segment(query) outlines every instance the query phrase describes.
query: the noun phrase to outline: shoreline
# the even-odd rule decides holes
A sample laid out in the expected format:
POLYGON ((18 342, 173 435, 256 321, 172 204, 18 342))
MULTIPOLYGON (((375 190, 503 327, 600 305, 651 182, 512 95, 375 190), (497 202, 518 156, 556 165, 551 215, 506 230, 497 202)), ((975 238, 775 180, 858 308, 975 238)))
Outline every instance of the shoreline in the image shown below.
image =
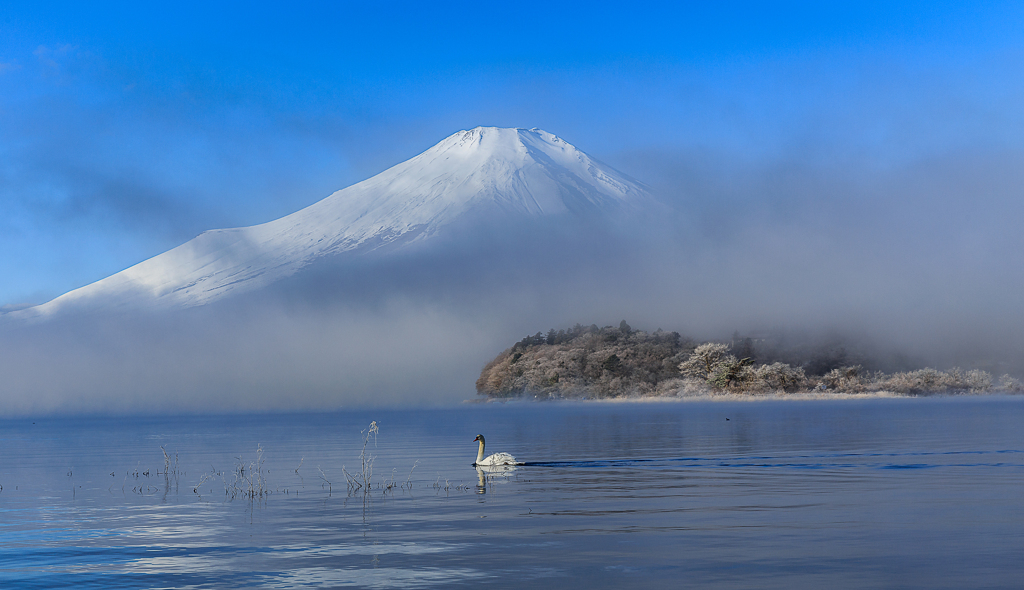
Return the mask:
POLYGON ((462 403, 469 404, 521 403, 579 402, 594 403, 668 403, 713 402, 807 401, 884 399, 965 398, 1024 397, 1021 392, 1003 391, 978 393, 950 391, 946 392, 931 392, 920 394, 912 394, 887 391, 852 393, 828 392, 764 393, 711 393, 657 396, 626 396, 595 398, 579 397, 543 398, 524 396, 504 398, 467 399, 462 403))

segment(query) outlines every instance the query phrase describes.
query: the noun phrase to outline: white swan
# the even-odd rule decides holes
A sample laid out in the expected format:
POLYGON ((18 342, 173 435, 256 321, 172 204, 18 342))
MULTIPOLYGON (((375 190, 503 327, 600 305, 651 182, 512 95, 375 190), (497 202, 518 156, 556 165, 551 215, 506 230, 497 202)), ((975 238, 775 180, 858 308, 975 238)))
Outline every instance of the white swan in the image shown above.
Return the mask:
POLYGON ((484 456, 485 442, 484 436, 481 434, 476 436, 475 441, 479 441, 479 446, 478 455, 474 465, 479 466, 517 465, 522 465, 522 463, 516 461, 515 457, 508 453, 502 452, 491 455, 485 458, 484 456))

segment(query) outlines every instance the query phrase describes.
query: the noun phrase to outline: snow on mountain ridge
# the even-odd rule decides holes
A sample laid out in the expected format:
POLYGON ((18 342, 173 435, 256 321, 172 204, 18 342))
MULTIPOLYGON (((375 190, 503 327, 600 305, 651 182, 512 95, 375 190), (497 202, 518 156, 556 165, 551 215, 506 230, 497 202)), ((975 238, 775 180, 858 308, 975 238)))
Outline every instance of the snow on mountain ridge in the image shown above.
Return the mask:
POLYGON ((347 251, 375 249, 400 240, 413 242, 426 239, 470 212, 497 215, 610 215, 623 209, 641 210, 649 199, 644 189, 624 176, 596 162, 570 144, 543 130, 480 127, 453 134, 428 150, 373 177, 339 191, 293 214, 255 226, 207 231, 184 244, 100 281, 70 292, 31 310, 35 314, 48 314, 69 303, 95 299, 112 304, 153 301, 159 304, 188 306, 204 304, 231 293, 255 289, 292 274, 320 257, 347 251))

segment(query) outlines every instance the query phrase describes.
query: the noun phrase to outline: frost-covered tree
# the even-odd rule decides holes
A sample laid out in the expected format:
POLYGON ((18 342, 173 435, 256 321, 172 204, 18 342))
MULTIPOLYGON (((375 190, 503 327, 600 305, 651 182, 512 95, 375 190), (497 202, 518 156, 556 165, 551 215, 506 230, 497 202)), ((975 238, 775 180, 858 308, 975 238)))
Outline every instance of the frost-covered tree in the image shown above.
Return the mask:
POLYGON ((728 353, 728 345, 716 343, 706 343, 696 347, 688 359, 679 365, 679 371, 684 376, 708 381, 715 372, 718 365, 724 362, 736 362, 736 358, 728 353))
MULTIPOLYGON (((821 355, 792 355, 797 365, 776 361, 755 366, 752 360, 754 351, 753 340, 734 337, 732 347, 722 343, 706 343, 698 345, 674 332, 634 330, 623 321, 619 326, 576 325, 568 330, 552 330, 526 337, 500 354, 483 368, 476 387, 480 394, 495 397, 531 396, 541 398, 708 394, 714 390, 740 394, 826 390, 836 393, 889 392, 911 395, 948 392, 959 393, 981 393, 994 390, 1013 392, 1024 390, 1020 381, 1007 375, 996 381, 991 374, 981 370, 950 369, 945 371, 929 368, 889 374, 867 371, 860 365, 835 366, 822 373, 813 373, 808 366, 822 367, 844 360, 842 348, 831 347, 821 355), (808 363, 801 359, 826 357, 829 363, 808 363)), ((773 358, 769 353, 760 358, 773 358)))
POLYGON ((763 364, 754 370, 754 382, 758 388, 777 391, 782 390, 788 391, 807 386, 805 373, 802 368, 795 368, 785 363, 777 362, 770 364, 763 364))
POLYGON ((678 379, 678 364, 688 354, 691 344, 677 333, 661 331, 651 334, 621 324, 617 327, 575 326, 568 330, 549 331, 545 337, 529 336, 502 353, 485 366, 476 384, 479 394, 498 397, 529 395, 540 397, 649 395, 657 391, 668 391, 663 384, 678 379))

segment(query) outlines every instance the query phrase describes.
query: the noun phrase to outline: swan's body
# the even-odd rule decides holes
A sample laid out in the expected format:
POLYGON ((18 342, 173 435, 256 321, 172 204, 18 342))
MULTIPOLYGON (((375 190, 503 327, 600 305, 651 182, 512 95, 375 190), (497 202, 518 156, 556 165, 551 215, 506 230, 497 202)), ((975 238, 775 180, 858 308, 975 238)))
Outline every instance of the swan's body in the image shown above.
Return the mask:
POLYGON ((503 452, 497 453, 484 457, 485 441, 483 435, 478 435, 473 441, 479 441, 479 446, 478 455, 474 465, 481 466, 517 465, 523 464, 516 461, 515 457, 508 453, 503 452))

